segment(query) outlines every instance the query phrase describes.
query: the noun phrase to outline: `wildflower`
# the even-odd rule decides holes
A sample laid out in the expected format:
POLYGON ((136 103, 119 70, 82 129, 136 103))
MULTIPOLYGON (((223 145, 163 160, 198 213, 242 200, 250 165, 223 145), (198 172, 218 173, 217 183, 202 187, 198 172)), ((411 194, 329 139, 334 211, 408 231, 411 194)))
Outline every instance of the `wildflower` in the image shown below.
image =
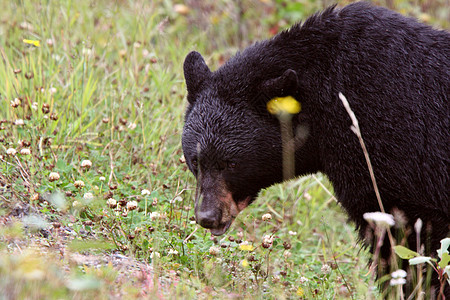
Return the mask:
POLYGON ((329 274, 331 272, 331 268, 328 264, 324 264, 323 266, 322 264, 321 271, 324 274, 329 274))
POLYGON ((374 223, 378 226, 387 228, 393 226, 395 223, 393 215, 385 213, 379 212, 371 212, 369 213, 365 213, 363 214, 363 218, 370 223, 374 223))
POLYGON ((141 192, 141 195, 145 196, 146 195, 150 195, 151 192, 147 189, 143 189, 141 192))
POLYGON ((52 47, 54 44, 53 40, 50 38, 46 40, 47 45, 50 47, 52 47))
POLYGON ((393 286, 400 285, 404 285, 406 283, 406 279, 404 278, 392 278, 390 281, 390 285, 393 286))
POLYGON ((264 237, 263 235, 262 243, 262 247, 265 248, 270 248, 272 246, 273 242, 273 236, 269 235, 265 235, 264 237))
POLYGON ((103 176, 100 176, 99 179, 100 181, 104 181, 107 179, 103 176))
POLYGON ((293 236, 297 235, 297 232, 293 231, 288 231, 288 234, 293 236))
POLYGON ((37 102, 33 102, 31 107, 33 110, 37 110, 38 108, 38 103, 37 102))
POLYGON ((14 108, 18 107, 19 105, 20 107, 21 101, 19 98, 14 98, 16 99, 12 100, 10 106, 14 108))
POLYGON ((292 114, 296 114, 300 112, 301 108, 301 104, 297 101, 291 96, 286 96, 288 97, 278 97, 274 98, 267 103, 267 110, 272 114, 281 114, 285 113, 292 114))
POLYGON ((299 287, 296 292, 296 295, 300 297, 303 297, 304 295, 304 291, 302 287, 299 287))
POLYGON ((54 87, 50 87, 49 91, 51 95, 52 94, 55 94, 57 91, 58 90, 54 87))
POLYGON ((117 205, 117 201, 114 199, 113 198, 109 198, 107 201, 107 205, 111 208, 115 208, 117 205))
POLYGON ((289 250, 285 250, 283 254, 284 258, 286 259, 290 258, 292 254, 289 250))
POLYGON ((391 275, 392 278, 405 278, 407 275, 406 271, 402 270, 404 269, 399 269, 399 270, 392 272, 391 275))
MULTIPOLYGON (((440 241, 441 247, 437 251, 439 258, 442 260, 444 253, 448 253, 448 250, 450 246, 450 238, 445 238, 440 241)), ((450 280, 450 275, 449 278, 450 280)))
POLYGON ((102 119, 102 122, 106 124, 109 123, 109 118, 106 117, 102 119))
POLYGON ((92 162, 89 160, 83 160, 81 163, 81 167, 87 169, 88 169, 92 166, 92 162))
POLYGON ((272 219, 272 217, 270 213, 265 213, 267 214, 262 215, 262 220, 264 221, 268 221, 272 219))
POLYGON ((26 44, 32 45, 36 47, 40 47, 40 42, 39 40, 35 40, 23 39, 23 42, 26 44))
POLYGON ((176 202, 176 201, 181 202, 183 201, 181 200, 183 200, 181 196, 178 196, 176 197, 169 202, 172 204, 176 202))
POLYGON ((159 212, 151 212, 150 215, 150 219, 152 220, 156 219, 161 217, 159 216, 161 216, 159 212))
POLYGON ((137 207, 138 206, 136 201, 131 201, 127 203, 127 209, 130 210, 135 210, 137 207))
POLYGON ((52 182, 60 179, 60 177, 59 173, 55 172, 51 172, 49 175, 49 180, 52 182))
POLYGON ((211 246, 213 247, 210 247, 209 252, 211 255, 215 256, 219 254, 220 250, 220 248, 215 246, 211 246))
POLYGON ((152 260, 153 259, 156 258, 160 258, 160 253, 155 251, 153 251, 150 256, 152 260))
POLYGON ((84 199, 89 201, 94 199, 94 197, 92 193, 88 192, 89 193, 85 193, 83 196, 84 199))
POLYGON ((255 247, 252 245, 248 244, 248 242, 245 242, 239 245, 239 249, 243 251, 253 251, 255 247))
POLYGON ((17 152, 14 148, 10 148, 8 149, 7 149, 6 153, 9 155, 14 156, 17 152))
POLYGON ((133 130, 138 126, 134 123, 130 123, 130 125, 129 123, 127 127, 131 130, 133 130))
POLYGON ((179 162, 183 164, 186 163, 186 160, 184 155, 183 155, 179 158, 179 162))
POLYGON ((300 283, 303 284, 304 284, 309 281, 309 279, 305 277, 302 276, 300 279, 300 283))
POLYGON ((411 265, 415 265, 423 263, 428 263, 430 262, 432 258, 431 257, 420 256, 413 258, 409 259, 409 264, 411 265))
POLYGON ((155 197, 154 197, 152 202, 152 206, 153 206, 157 205, 158 201, 159 200, 155 197))
POLYGON ((249 264, 247 260, 245 259, 244 258, 241 262, 241 264, 244 268, 249 266, 249 264))
POLYGON ((75 187, 80 189, 85 186, 85 183, 83 181, 79 180, 78 180, 74 182, 74 185, 75 187))
POLYGON ((119 50, 119 55, 122 59, 123 58, 126 56, 127 52, 127 50, 125 49, 121 49, 123 50, 119 50))
POLYGON ((24 125, 24 120, 22 119, 19 119, 15 120, 14 124, 18 126, 20 126, 24 125))
POLYGON ((179 254, 177 250, 171 249, 169 249, 168 254, 169 255, 178 255, 179 254))
POLYGON ((25 155, 30 155, 31 153, 30 149, 26 148, 22 149, 22 151, 21 149, 20 154, 25 155))

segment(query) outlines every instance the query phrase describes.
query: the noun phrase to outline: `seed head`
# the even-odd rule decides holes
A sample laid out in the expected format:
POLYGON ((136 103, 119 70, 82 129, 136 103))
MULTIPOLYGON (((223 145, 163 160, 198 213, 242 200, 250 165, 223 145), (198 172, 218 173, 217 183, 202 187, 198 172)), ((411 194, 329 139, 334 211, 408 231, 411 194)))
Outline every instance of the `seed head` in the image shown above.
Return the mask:
POLYGON ((127 203, 127 209, 131 211, 131 210, 135 210, 137 207, 137 202, 135 201, 131 201, 127 203))
POLYGON ((6 153, 9 155, 13 156, 16 155, 17 151, 13 148, 8 148, 10 149, 7 149, 6 153))
POLYGON ((26 148, 22 148, 24 149, 21 149, 20 154, 25 155, 30 155, 31 153, 30 149, 26 148))
POLYGON ((83 160, 81 163, 81 167, 85 169, 89 169, 92 165, 92 162, 89 160, 83 160))
POLYGON ((220 250, 221 249, 215 246, 211 246, 213 247, 210 247, 209 252, 211 255, 216 256, 219 254, 220 250))
POLYGON ((321 272, 324 274, 329 274, 331 272, 331 268, 328 264, 324 264, 321 268, 321 272))
POLYGON ((79 189, 83 188, 85 185, 86 184, 82 181, 80 180, 78 180, 74 182, 74 186, 79 189))
POLYGON ((272 217, 270 213, 265 213, 267 214, 262 215, 262 220, 264 221, 268 221, 272 219, 272 217))
POLYGON ((49 181, 51 181, 52 182, 60 179, 60 177, 59 173, 55 172, 51 172, 49 175, 49 181))

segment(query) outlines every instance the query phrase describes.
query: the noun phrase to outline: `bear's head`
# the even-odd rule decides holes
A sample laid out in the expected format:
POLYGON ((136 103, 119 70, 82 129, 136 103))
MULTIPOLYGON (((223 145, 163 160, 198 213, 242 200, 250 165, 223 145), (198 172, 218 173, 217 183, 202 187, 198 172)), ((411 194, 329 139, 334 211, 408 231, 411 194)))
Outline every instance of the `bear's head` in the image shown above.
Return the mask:
POLYGON ((266 104, 272 97, 294 94, 297 87, 297 74, 292 70, 286 70, 276 77, 267 79, 257 78, 253 80, 249 79, 252 75, 245 76, 245 66, 235 66, 236 62, 224 66, 215 72, 211 72, 201 55, 192 51, 186 58, 184 64, 184 72, 188 94, 188 102, 182 139, 182 145, 187 164, 197 180, 195 203, 195 214, 197 223, 210 230, 215 235, 221 235, 227 230, 236 216, 255 199, 260 190, 282 180, 282 148, 280 134, 280 126, 277 118, 267 113, 266 104))

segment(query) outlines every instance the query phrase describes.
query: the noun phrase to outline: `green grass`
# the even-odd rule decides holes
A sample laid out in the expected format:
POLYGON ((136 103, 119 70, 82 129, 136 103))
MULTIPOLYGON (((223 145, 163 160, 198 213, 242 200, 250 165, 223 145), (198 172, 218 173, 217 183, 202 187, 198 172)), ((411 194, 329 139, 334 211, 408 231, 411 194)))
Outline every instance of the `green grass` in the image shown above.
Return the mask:
MULTIPOLYGON (((373 287, 367 265, 369 255, 359 247, 354 229, 333 198, 330 184, 321 175, 306 177, 264 190, 256 202, 242 213, 225 237, 214 237, 193 222, 193 199, 194 179, 183 162, 180 141, 185 103, 185 87, 182 74, 182 64, 186 54, 194 48, 202 52, 214 68, 243 46, 254 40, 269 37, 270 32, 284 27, 322 7, 320 3, 308 2, 294 6, 285 6, 275 1, 242 1, 242 11, 231 1, 220 1, 214 4, 193 3, 188 14, 176 9, 172 1, 14 1, 3 3, 0 15, 0 156, 0 294, 7 298, 136 298, 147 297, 190 298, 227 297, 250 298, 342 298, 365 299, 373 287), (273 236, 273 243, 268 249, 261 246, 264 235, 273 236), (92 168, 82 168, 82 160, 91 160, 92 168), (131 201, 137 201, 137 210, 126 209, 131 201), (59 173, 59 180, 48 180, 51 172, 59 173), (119 204, 112 208, 107 205, 109 197, 119 204), (119 258, 138 267, 128 269, 119 258), (261 216, 271 213, 272 220, 263 221, 261 216), (10 106, 16 97, 21 100, 17 107, 10 106), (32 155, 20 154, 21 149, 30 149, 32 155), (39 47, 28 43, 23 40, 39 41, 39 47), (14 155, 6 154, 11 147, 18 152, 14 155), (93 257, 101 262, 93 264, 87 263, 93 257), (331 271, 324 272, 323 265, 332 266, 331 271), (84 186, 75 187, 75 181, 83 181, 84 186), (23 119, 24 125, 15 125, 23 119)), ((426 15, 417 7, 398 1, 397 8, 444 27, 449 25, 432 10, 426 15)))

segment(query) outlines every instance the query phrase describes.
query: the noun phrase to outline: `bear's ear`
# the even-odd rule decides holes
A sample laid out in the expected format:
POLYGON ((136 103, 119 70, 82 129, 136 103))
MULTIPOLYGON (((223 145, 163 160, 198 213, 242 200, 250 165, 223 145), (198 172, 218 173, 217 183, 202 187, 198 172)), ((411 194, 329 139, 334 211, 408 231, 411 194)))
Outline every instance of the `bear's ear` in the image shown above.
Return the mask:
POLYGON ((200 53, 193 51, 186 56, 183 67, 184 69, 184 73, 188 94, 188 101, 192 104, 195 100, 195 94, 199 91, 200 87, 204 80, 205 80, 211 76, 211 72, 200 53))
POLYGON ((288 69, 280 76, 276 78, 268 80, 263 83, 262 89, 265 94, 270 98, 277 97, 294 96, 297 92, 299 84, 297 74, 294 70, 288 69))

